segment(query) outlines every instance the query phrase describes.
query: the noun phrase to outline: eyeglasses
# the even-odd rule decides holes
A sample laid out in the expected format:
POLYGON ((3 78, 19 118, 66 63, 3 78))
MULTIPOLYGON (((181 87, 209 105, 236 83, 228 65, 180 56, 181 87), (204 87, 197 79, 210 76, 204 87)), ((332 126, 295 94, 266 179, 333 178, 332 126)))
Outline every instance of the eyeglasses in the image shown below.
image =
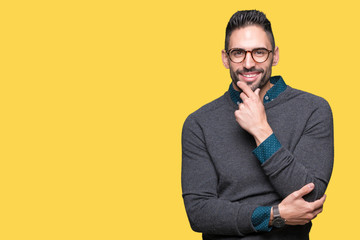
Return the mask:
POLYGON ((234 48, 226 51, 231 61, 235 63, 239 63, 245 60, 246 57, 248 52, 250 52, 252 57, 254 61, 258 63, 262 63, 266 61, 272 51, 264 48, 257 48, 250 51, 247 51, 243 49, 238 48, 234 48))

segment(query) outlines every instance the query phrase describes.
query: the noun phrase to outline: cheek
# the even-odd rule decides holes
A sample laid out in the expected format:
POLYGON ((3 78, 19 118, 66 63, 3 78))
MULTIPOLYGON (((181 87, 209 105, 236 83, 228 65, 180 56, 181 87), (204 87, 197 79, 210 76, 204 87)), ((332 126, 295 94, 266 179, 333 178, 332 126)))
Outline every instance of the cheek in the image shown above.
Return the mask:
POLYGON ((271 71, 272 65, 270 64, 272 63, 268 64, 264 66, 263 67, 265 73, 270 73, 271 71))
POLYGON ((234 72, 236 72, 238 70, 242 70, 242 68, 240 64, 235 64, 237 65, 231 64, 230 63, 229 69, 234 72))
POLYGON ((229 65, 228 69, 229 69, 231 73, 235 72, 236 71, 232 65, 229 65))

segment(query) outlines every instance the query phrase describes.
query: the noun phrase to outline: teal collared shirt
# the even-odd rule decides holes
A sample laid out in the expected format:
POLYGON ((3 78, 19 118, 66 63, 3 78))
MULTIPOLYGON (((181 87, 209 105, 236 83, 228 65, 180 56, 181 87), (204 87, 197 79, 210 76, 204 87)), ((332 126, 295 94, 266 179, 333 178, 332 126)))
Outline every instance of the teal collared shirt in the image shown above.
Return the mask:
MULTIPOLYGON (((274 86, 268 90, 264 96, 263 101, 265 103, 272 101, 274 99, 286 89, 287 87, 286 83, 284 81, 281 76, 274 76, 270 78, 270 83, 274 84, 274 86)), ((239 104, 243 102, 242 101, 240 97, 240 92, 236 91, 233 87, 232 82, 229 87, 229 90, 230 96, 232 100, 235 104, 239 104)))
MULTIPOLYGON (((267 160, 277 151, 282 147, 280 143, 274 134, 272 134, 257 147, 253 150, 253 154, 257 157, 261 164, 262 164, 267 160)), ((270 220, 271 206, 260 206, 255 209, 252 215, 252 223, 254 227, 257 231, 271 231, 272 227, 269 227, 268 224, 270 220)), ((270 78, 270 82, 275 85, 268 90, 264 96, 263 100, 264 104, 273 100, 281 94, 288 87, 284 81, 281 76, 275 76, 270 78)), ((240 97, 240 92, 236 91, 231 82, 229 89, 230 96, 233 102, 238 105, 243 102, 240 97)))

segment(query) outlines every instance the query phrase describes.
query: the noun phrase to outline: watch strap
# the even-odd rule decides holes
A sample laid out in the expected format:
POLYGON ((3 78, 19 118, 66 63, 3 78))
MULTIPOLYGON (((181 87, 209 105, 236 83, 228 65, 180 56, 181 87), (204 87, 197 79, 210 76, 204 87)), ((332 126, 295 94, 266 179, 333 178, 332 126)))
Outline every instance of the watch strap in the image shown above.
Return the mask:
POLYGON ((276 206, 273 206, 273 214, 274 218, 279 217, 281 217, 280 214, 279 210, 278 205, 274 205, 276 206))
POLYGON ((278 205, 274 205, 276 206, 273 206, 273 218, 272 225, 277 228, 281 228, 285 226, 285 224, 286 220, 281 217, 280 214, 279 210, 278 205))

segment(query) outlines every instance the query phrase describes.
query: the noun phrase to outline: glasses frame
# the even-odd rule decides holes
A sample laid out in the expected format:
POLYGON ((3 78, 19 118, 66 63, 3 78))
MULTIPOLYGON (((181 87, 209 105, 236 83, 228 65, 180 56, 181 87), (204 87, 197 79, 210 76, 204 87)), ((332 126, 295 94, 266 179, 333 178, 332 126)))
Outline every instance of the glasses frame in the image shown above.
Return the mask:
POLYGON ((258 63, 262 63, 266 62, 269 59, 270 53, 274 52, 271 50, 269 50, 265 48, 256 48, 252 50, 246 50, 239 48, 232 48, 226 51, 226 52, 231 62, 232 61, 234 63, 240 63, 242 62, 246 59, 247 55, 247 54, 249 51, 252 58, 254 61, 254 62, 258 63), (260 62, 259 62, 254 59, 253 52, 257 50, 266 50, 268 52, 268 56, 267 57, 264 61, 260 62), (239 62, 237 62, 233 61, 230 55, 231 52, 235 50, 241 50, 245 52, 245 56, 243 60, 239 62))

